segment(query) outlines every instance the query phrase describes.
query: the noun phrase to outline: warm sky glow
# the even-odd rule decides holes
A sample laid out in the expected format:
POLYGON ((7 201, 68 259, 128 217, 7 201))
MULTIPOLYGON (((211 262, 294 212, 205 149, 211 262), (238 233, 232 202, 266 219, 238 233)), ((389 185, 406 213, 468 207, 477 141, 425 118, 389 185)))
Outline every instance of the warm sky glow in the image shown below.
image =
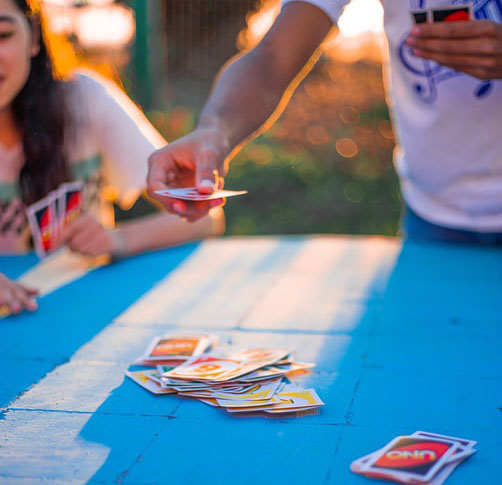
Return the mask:
POLYGON ((354 37, 362 33, 367 32, 381 33, 383 29, 383 10, 379 0, 352 0, 345 9, 339 21, 339 28, 344 37, 354 37))
MULTIPOLYGON (((383 10, 379 0, 352 0, 345 9, 339 21, 340 36, 335 44, 343 49, 352 51, 368 43, 368 35, 379 35, 383 30, 383 10)), ((259 11, 250 15, 247 20, 248 28, 242 31, 238 40, 238 44, 239 48, 250 48, 257 44, 270 27, 278 14, 280 9, 281 0, 265 0, 259 11)))

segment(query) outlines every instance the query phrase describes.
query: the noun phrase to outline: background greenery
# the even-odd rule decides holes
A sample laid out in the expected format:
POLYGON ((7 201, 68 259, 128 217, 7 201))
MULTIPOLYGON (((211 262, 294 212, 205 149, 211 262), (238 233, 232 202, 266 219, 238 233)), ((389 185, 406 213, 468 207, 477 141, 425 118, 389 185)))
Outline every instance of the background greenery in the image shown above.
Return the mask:
MULTIPOLYGON (((398 182, 391 163, 394 140, 384 97, 380 62, 369 59, 347 62, 325 55, 298 88, 284 113, 271 129, 243 149, 231 164, 226 181, 227 189, 248 189, 250 194, 229 200, 226 206, 227 234, 296 234, 307 233, 396 234, 400 208, 398 182)), ((162 107, 148 111, 149 118, 170 142, 192 130, 217 69, 236 51, 236 35, 246 24, 246 13, 253 2, 246 0, 240 3, 232 0, 233 10, 221 10, 219 3, 209 0, 186 1, 172 0, 163 4, 169 57, 167 61, 167 86, 162 107)))

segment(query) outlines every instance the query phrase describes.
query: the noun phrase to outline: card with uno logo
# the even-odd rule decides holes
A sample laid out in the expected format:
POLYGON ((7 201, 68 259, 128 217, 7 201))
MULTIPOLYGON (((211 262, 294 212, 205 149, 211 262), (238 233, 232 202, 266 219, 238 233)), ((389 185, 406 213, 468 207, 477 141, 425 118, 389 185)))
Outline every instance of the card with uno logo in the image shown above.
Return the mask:
POLYGON ((376 452, 367 463, 362 466, 361 470, 362 474, 387 475, 395 474, 401 478, 405 476, 412 478, 420 482, 429 482, 434 476, 449 459, 454 452, 459 447, 458 443, 436 439, 431 439, 415 437, 403 437, 401 436, 394 439, 379 452, 376 452))
POLYGON ((473 19, 473 8, 471 4, 467 4, 465 5, 453 6, 449 6, 445 7, 435 8, 431 10, 432 14, 432 22, 443 22, 466 21, 473 19))

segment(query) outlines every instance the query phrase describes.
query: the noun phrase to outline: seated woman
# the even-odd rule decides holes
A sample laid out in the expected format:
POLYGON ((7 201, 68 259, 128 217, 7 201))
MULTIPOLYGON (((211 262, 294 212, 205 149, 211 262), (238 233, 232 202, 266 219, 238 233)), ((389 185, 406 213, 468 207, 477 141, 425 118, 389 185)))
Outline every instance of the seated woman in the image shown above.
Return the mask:
MULTIPOLYGON (((40 199, 65 182, 79 180, 85 182, 86 212, 69 225, 62 235, 62 242, 72 250, 90 256, 108 254, 114 257, 123 257, 149 250, 221 234, 224 230, 223 212, 216 208, 207 218, 195 223, 187 223, 168 213, 159 213, 126 222, 113 229, 113 203, 104 193, 113 194, 121 207, 130 207, 143 191, 147 173, 147 159, 152 152, 166 143, 130 99, 111 82, 89 74, 81 73, 66 81, 55 80, 50 60, 37 17, 32 11, 26 0, 0 0, 0 252, 7 253, 23 252, 29 248, 31 237, 25 211, 27 206, 40 199)), ((7 305, 12 313, 36 309, 36 290, 17 284, 0 273, 0 306, 7 305)))

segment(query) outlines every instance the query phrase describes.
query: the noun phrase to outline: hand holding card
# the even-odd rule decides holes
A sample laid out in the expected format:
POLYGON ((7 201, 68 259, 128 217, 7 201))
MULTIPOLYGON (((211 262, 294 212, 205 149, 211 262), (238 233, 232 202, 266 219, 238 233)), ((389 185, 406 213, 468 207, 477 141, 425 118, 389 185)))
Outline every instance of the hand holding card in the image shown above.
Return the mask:
POLYGON ((37 305, 35 298, 38 294, 38 290, 35 289, 11 280, 1 273, 0 274, 0 318, 4 318, 12 313, 19 313, 25 309, 31 311, 37 310, 37 305))
POLYGON ((38 256, 42 258, 59 247, 61 242, 62 233, 68 225, 82 214, 84 209, 84 184, 80 181, 64 183, 55 190, 51 191, 47 196, 40 200, 29 206, 26 211, 33 239, 34 246, 38 256))
POLYGON ((227 198, 245 194, 248 192, 244 190, 239 191, 221 190, 216 190, 208 194, 201 194, 196 187, 186 187, 188 188, 168 189, 161 190, 154 192, 158 195, 176 199, 191 201, 208 201, 227 198))
POLYGON ((414 26, 406 42, 416 56, 433 61, 457 71, 463 72, 483 80, 496 79, 502 79, 502 25, 490 20, 474 20, 471 6, 464 5, 453 8, 433 9, 428 12, 428 21, 414 26))
POLYGON ((170 212, 190 221, 194 221, 208 214, 209 210, 215 206, 223 204, 223 200, 182 201, 157 193, 168 189, 190 187, 196 187, 198 192, 202 195, 208 195, 219 189, 223 189, 223 179, 225 172, 225 159, 228 155, 230 150, 228 142, 220 129, 212 127, 198 127, 195 131, 166 146, 152 155, 149 159, 148 192, 152 197, 156 199, 170 212))

